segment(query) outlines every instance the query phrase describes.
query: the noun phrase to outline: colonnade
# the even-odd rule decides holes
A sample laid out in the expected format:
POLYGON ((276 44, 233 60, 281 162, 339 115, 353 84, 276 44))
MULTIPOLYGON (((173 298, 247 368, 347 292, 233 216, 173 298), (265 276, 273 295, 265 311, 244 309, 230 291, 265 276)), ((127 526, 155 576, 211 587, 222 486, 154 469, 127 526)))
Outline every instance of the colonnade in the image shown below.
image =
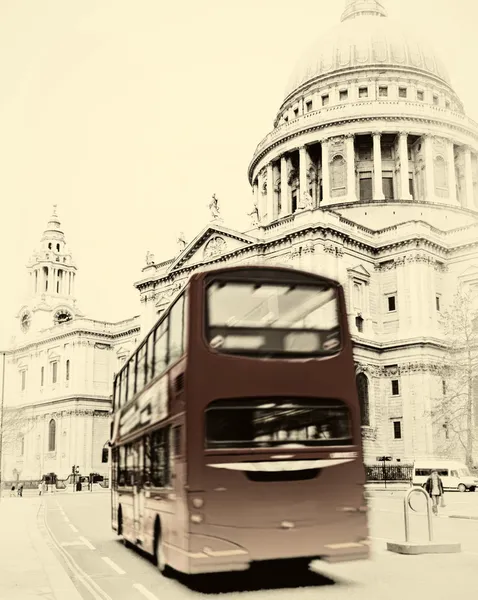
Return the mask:
POLYGON ((75 292, 75 272, 67 271, 64 267, 42 266, 30 271, 31 288, 32 294, 44 293, 66 295, 73 296, 75 292))
MULTIPOLYGON (((327 137, 320 140, 321 160, 313 161, 309 153, 310 146, 302 145, 272 160, 257 174, 253 186, 254 200, 259 221, 270 222, 299 210, 315 208, 321 204, 327 205, 336 202, 354 202, 358 200, 357 161, 355 145, 356 134, 346 134, 345 136, 327 137), (343 192, 331 189, 334 185, 334 175, 331 170, 338 156, 345 163, 343 177, 343 192), (321 196, 320 203, 318 196, 319 180, 321 184, 321 196), (298 152, 298 169, 293 165, 297 163, 298 152), (295 161, 291 158, 295 155, 295 161)), ((452 204, 457 202, 456 151, 462 154, 464 188, 462 203, 464 207, 476 210, 473 176, 472 154, 473 150, 467 146, 456 146, 452 140, 439 138, 443 146, 441 153, 446 170, 446 202, 452 204)), ((409 132, 402 131, 397 134, 396 145, 397 153, 393 163, 395 179, 396 197, 403 201, 412 200, 408 179, 413 179, 416 166, 414 162, 409 160, 409 132)), ((414 139, 422 144, 420 168, 423 172, 420 195, 423 200, 436 201, 435 184, 435 164, 437 157, 433 145, 433 138, 428 133, 414 139)), ((372 178, 373 200, 377 201, 384 200, 383 181, 382 132, 376 131, 371 133, 373 141, 373 169, 372 178)))

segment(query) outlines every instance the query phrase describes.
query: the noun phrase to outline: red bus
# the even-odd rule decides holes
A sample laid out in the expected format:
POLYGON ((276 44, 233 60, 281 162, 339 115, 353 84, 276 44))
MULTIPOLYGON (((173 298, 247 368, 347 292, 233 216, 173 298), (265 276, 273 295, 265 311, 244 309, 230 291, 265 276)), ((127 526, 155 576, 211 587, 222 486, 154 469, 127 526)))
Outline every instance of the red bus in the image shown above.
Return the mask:
POLYGON ((154 556, 161 572, 194 574, 247 569, 253 562, 289 559, 307 565, 312 560, 343 561, 367 558, 369 553, 359 404, 343 288, 335 281, 309 273, 283 268, 246 266, 196 273, 115 377, 112 431, 112 527, 129 544, 135 545, 154 556))

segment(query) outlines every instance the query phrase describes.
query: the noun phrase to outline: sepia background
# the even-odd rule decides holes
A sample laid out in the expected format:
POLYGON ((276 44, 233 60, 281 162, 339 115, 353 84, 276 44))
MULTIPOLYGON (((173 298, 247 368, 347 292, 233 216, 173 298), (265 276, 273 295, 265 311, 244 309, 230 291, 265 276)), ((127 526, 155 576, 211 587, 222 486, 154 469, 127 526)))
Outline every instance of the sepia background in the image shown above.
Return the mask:
MULTIPOLYGON (((0 236, 0 250, 4 292, 0 299, 1 318, 0 347, 8 346, 25 291, 27 276, 25 265, 50 216, 52 204, 58 204, 58 213, 79 269, 76 292, 81 310, 93 318, 116 320, 140 313, 139 297, 132 284, 139 279, 148 249, 161 261, 175 252, 177 234, 182 230, 188 240, 209 220, 207 206, 214 191, 220 200, 225 224, 239 230, 248 228, 252 196, 245 172, 256 144, 272 127, 272 120, 283 98, 288 77, 303 50, 338 21, 344 4, 310 0, 293 5, 283 0, 245 0, 233 3, 216 0, 175 3, 142 0, 133 4, 127 0, 87 0, 83 2, 3 0, 0 5, 0 74, 3 92, 0 107, 0 194, 4 208, 0 236)), ((477 6, 467 0, 387 1, 388 13, 437 47, 452 77, 453 85, 469 117, 477 119, 476 82, 470 74, 476 53, 477 6)))

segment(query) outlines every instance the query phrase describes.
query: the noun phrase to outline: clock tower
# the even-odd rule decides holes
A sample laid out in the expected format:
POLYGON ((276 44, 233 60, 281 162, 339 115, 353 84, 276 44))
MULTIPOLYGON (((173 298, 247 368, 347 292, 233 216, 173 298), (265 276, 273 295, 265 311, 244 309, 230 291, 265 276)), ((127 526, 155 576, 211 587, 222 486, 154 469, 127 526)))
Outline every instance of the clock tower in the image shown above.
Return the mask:
POLYGON ((75 289, 77 267, 65 242, 65 236, 54 204, 53 213, 41 238, 39 246, 30 259, 27 265, 29 276, 28 299, 17 315, 21 333, 26 336, 59 325, 66 323, 82 315, 76 306, 75 289))

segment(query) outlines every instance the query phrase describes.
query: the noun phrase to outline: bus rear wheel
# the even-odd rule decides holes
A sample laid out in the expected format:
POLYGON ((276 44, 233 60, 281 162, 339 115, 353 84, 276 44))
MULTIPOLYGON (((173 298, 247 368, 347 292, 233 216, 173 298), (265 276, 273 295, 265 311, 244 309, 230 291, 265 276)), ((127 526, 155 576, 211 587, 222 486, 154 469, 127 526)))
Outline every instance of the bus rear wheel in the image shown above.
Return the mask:
POLYGON ((155 556, 156 562, 158 569, 163 576, 168 578, 172 576, 172 572, 171 567, 167 564, 164 550, 164 546, 161 533, 158 527, 156 534, 155 551, 155 556))

